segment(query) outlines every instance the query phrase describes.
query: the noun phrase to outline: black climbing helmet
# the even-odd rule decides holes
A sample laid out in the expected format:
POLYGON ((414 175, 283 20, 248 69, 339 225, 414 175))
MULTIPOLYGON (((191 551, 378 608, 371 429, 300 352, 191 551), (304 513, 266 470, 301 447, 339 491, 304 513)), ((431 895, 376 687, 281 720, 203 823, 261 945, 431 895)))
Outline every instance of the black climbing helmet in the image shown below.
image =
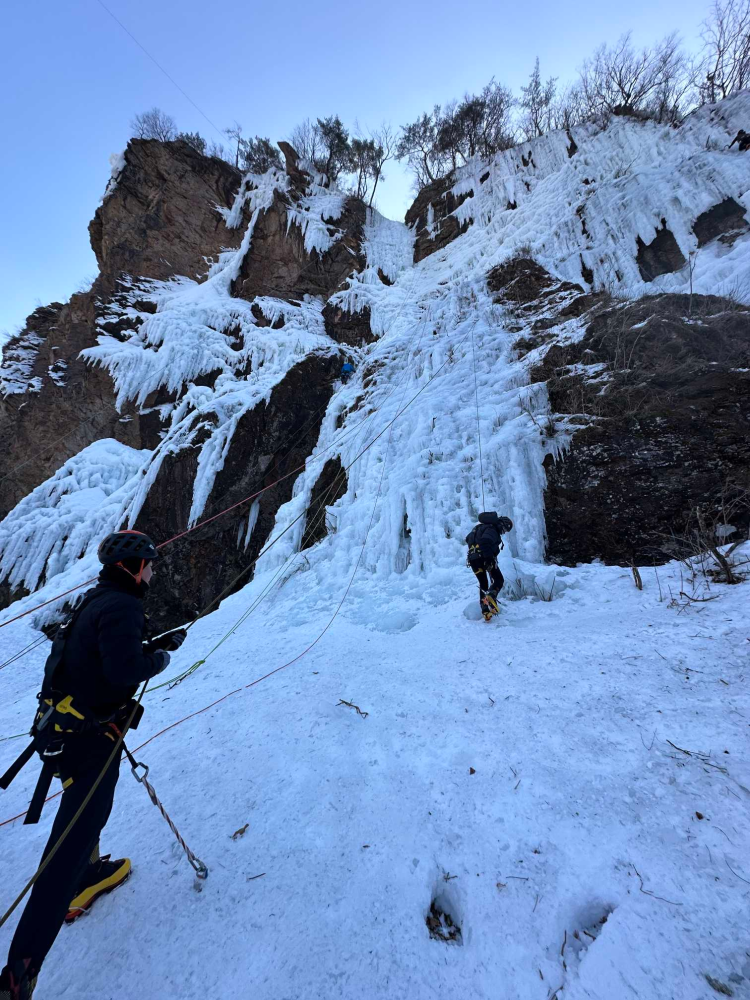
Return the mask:
POLYGON ((503 516, 499 516, 496 511, 481 512, 478 517, 479 524, 489 524, 497 527, 501 533, 506 533, 513 529, 513 523, 510 518, 503 516))
POLYGON ((158 552, 156 546, 150 537, 142 532, 131 529, 125 529, 110 534, 103 539, 98 548, 98 558, 103 565, 114 565, 126 559, 132 559, 150 561, 158 558, 158 552))

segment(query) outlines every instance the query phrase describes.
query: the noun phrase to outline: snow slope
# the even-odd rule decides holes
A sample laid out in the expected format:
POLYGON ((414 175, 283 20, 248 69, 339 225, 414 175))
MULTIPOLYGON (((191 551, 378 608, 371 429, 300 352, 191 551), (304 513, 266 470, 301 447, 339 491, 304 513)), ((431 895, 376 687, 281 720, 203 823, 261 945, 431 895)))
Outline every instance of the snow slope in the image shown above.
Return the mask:
MULTIPOLYGON (((471 575, 458 564, 453 571, 454 599, 437 609, 415 599, 395 600, 360 576, 329 633, 303 660, 155 739, 136 756, 148 763, 155 788, 191 847, 211 869, 201 892, 168 829, 125 768, 103 848, 134 858, 134 878, 73 928, 63 930, 39 981, 38 999, 244 997, 278 1000, 462 997, 468 1000, 544 1000, 562 986, 568 1000, 710 1000, 706 973, 746 998, 750 976, 746 937, 750 837, 747 666, 749 584, 711 589, 717 600, 681 611, 668 603, 681 587, 679 567, 643 568, 644 591, 638 592, 628 571, 597 566, 558 571, 566 588, 558 600, 504 602, 501 619, 489 625, 470 619, 476 600, 471 575), (461 946, 431 939, 425 921, 433 899, 462 926, 461 946), (711 753, 705 762, 673 748, 667 740, 686 750, 711 753), (359 705, 366 719, 338 701, 359 705)), ((146 697, 147 713, 133 745, 300 653, 323 629, 334 609, 311 606, 304 573, 288 583, 284 601, 269 602, 202 667, 180 686, 146 697)), ((49 805, 39 827, 0 826, 7 904, 34 870, 54 811, 49 805)), ((30 714, 43 655, 34 653, 4 670, 0 728, 13 733, 30 714)), ((204 655, 251 601, 245 590, 197 625, 171 666, 177 671, 204 655)), ((25 809, 35 778, 31 768, 2 797, 0 821, 25 809)), ((35 635, 20 623, 0 632, 2 658, 35 635)), ((0 766, 8 764, 23 742, 0 744, 0 766)), ((347 580, 332 588, 340 599, 347 580)))

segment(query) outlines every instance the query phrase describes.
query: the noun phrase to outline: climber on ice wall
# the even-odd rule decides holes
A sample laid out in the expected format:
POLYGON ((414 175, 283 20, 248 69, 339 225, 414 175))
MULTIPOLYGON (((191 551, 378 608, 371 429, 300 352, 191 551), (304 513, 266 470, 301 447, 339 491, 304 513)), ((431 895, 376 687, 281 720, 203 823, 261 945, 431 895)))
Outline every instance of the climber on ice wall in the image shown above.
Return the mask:
POLYGON ((739 151, 744 152, 750 150, 750 135, 744 129, 740 129, 737 134, 728 147, 730 150, 737 142, 739 151))
POLYGON ((42 860, 52 855, 37 877, 11 943, 7 964, 0 975, 0 1000, 30 1000, 40 968, 63 923, 75 921, 100 896, 120 886, 130 874, 130 859, 110 860, 99 855, 99 836, 110 814, 119 773, 121 740, 127 727, 135 728, 143 711, 134 699, 138 685, 163 671, 169 663, 169 652, 178 649, 187 634, 182 628, 144 643, 145 621, 142 603, 152 576, 152 561, 159 555, 152 540, 140 531, 124 530, 109 535, 100 543, 98 554, 103 567, 97 583, 56 636, 47 661, 38 710, 31 732, 32 743, 0 780, 0 787, 5 788, 35 752, 42 760, 42 770, 25 822, 37 822, 52 776, 62 780, 63 793, 42 860))
POLYGON ((481 513, 475 526, 465 538, 468 548, 467 563, 478 578, 480 593, 479 597, 482 614, 488 622, 498 611, 497 596, 504 583, 504 578, 497 565, 497 557, 503 544, 501 535, 512 530, 513 524, 509 518, 492 511, 481 513))

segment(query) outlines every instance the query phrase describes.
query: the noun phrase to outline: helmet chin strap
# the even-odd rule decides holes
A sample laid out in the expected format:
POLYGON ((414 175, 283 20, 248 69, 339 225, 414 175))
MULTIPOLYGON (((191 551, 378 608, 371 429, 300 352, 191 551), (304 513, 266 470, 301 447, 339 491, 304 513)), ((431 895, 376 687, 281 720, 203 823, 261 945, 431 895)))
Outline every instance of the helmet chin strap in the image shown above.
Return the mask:
POLYGON ((114 564, 123 570, 134 579, 137 584, 142 583, 142 575, 146 565, 147 561, 146 559, 142 559, 140 568, 136 575, 133 573, 121 562, 114 564))

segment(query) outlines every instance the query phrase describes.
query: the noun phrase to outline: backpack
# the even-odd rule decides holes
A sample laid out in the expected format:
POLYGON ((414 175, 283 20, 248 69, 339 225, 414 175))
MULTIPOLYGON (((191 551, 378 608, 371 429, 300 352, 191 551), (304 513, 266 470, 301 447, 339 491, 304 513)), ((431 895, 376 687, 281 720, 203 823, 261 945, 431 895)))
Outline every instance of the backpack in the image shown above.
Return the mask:
POLYGON ((465 540, 469 548, 467 560, 470 566, 496 558, 499 552, 504 546, 501 536, 504 532, 511 530, 513 526, 512 521, 506 517, 499 517, 495 511, 481 513, 478 519, 479 523, 470 531, 465 540))

